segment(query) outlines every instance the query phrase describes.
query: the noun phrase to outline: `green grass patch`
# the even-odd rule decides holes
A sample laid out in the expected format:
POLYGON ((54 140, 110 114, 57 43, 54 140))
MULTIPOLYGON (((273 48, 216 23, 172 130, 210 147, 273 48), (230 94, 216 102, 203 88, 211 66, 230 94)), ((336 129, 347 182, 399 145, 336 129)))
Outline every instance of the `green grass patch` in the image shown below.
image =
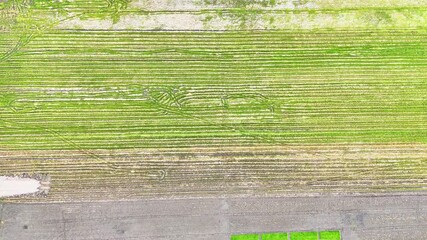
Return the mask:
POLYGON ((231 240, 259 240, 259 235, 257 234, 242 234, 240 235, 233 235, 231 238, 231 240))
POLYGON ((319 233, 315 232, 293 232, 291 233, 290 234, 290 240, 318 240, 317 234, 319 233))
POLYGON ((265 240, 288 240, 288 237, 287 233, 264 233, 266 234, 262 234, 262 238, 260 239, 265 240))
POLYGON ((320 232, 319 233, 319 240, 339 240, 341 239, 340 232, 338 231, 322 231, 320 232))

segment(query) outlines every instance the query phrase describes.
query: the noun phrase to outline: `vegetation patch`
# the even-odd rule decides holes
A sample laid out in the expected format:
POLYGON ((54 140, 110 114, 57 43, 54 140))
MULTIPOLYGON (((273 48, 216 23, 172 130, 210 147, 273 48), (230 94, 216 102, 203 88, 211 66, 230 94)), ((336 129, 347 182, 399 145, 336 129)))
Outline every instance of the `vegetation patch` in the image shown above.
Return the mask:
POLYGON ((259 235, 257 234, 242 234, 240 235, 233 235, 231 238, 231 240, 259 240, 259 235))
POLYGON ((338 231, 322 231, 320 232, 319 233, 319 240, 339 240, 341 239, 340 232, 338 231))
POLYGON ((261 235, 261 240, 288 240, 288 234, 286 233, 266 233, 261 235))

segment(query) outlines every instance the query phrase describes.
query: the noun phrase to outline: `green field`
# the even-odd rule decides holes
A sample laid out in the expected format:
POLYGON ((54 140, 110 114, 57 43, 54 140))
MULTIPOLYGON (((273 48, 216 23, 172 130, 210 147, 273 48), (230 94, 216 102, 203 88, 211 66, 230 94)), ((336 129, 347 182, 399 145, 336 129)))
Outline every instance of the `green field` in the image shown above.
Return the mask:
MULTIPOLYGON (((427 89, 426 72, 427 45, 424 31, 367 32, 363 31, 333 31, 313 32, 289 31, 205 33, 118 31, 54 31, 36 37, 1 63, 0 102, 0 146, 4 149, 100 149, 236 146, 267 144, 380 143, 426 143, 427 138, 425 93, 427 89)), ((2 32, 0 43, 4 48, 13 40, 11 35, 2 32)))
POLYGON ((27 173, 49 173, 52 177, 52 190, 47 200, 63 201, 79 199, 134 199, 163 196, 210 196, 234 194, 266 195, 412 191, 425 189, 427 142, 427 11, 423 2, 389 0, 339 1, 316 0, 283 2, 279 1, 193 1, 184 6, 171 3, 158 4, 153 0, 38 1, 15 0, 0 3, 0 162, 0 176, 27 173))
MULTIPOLYGON (((0 4, 1 18, 4 30, 0 32, 0 121, 0 149, 19 150, 165 148, 279 145, 375 143, 427 143, 426 61, 427 53, 426 28, 394 28, 392 32, 383 24, 371 29, 367 19, 361 28, 341 28, 330 23, 329 28, 309 29, 285 27, 254 31, 231 30, 227 31, 146 31, 142 28, 134 30, 124 28, 114 29, 98 29, 96 25, 86 26, 87 21, 115 21, 125 16, 135 18, 142 13, 134 1, 110 1, 98 0, 89 4, 84 1, 65 1, 60 3, 48 0, 33 3, 20 0, 0 4), (77 20, 82 27, 62 25, 77 20)), ((332 16, 338 15, 332 9, 347 11, 352 9, 368 15, 374 10, 388 16, 391 22, 396 16, 387 11, 404 10, 414 14, 421 9, 417 4, 390 2, 384 4, 384 10, 373 9, 369 0, 362 4, 338 2, 334 8, 324 1, 316 0, 317 10, 307 11, 314 15, 326 10, 332 16)), ((211 4, 197 0, 193 8, 211 9, 215 7, 248 15, 255 9, 264 11, 267 6, 278 12, 280 4, 273 1, 260 2, 253 6, 244 1, 225 1, 211 4)), ((204 16, 210 11, 197 10, 204 16)), ((259 12, 257 16, 266 16, 266 12, 259 12)), ((301 9, 308 9, 307 5, 300 5, 301 9)))

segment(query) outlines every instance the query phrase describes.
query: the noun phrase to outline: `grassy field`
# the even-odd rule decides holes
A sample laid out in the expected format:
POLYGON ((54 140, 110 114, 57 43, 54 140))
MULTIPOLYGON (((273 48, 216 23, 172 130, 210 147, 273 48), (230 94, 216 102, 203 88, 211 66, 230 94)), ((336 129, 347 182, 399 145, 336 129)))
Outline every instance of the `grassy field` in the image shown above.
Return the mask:
POLYGON ((52 174, 52 200, 80 198, 71 186, 83 191, 99 191, 94 198, 126 196, 133 199, 146 196, 238 194, 266 194, 344 192, 379 192, 425 190, 427 186, 422 176, 427 173, 427 45, 423 5, 387 1, 392 5, 381 8, 368 1, 361 5, 349 2, 331 6, 321 0, 312 2, 318 9, 305 5, 285 11, 274 4, 251 5, 230 1, 217 5, 202 3, 187 5, 186 10, 161 4, 141 5, 140 1, 97 1, 90 5, 82 1, 67 2, 39 1, 33 6, 21 0, 1 4, 0 63, 0 173, 45 172, 52 174), (200 16, 193 23, 203 23, 198 31, 189 31, 183 22, 183 31, 169 31, 177 13, 200 16), (140 17, 162 16, 169 21, 142 25, 134 22, 140 17), (266 25, 269 14, 295 16, 295 20, 275 21, 266 25), (318 19, 319 14, 345 19, 342 26, 336 19, 329 23, 318 19), (305 12, 311 21, 324 24, 286 24, 295 21, 300 23, 305 12), (406 15, 405 21, 400 21, 394 11, 406 15), (362 15, 371 16, 363 21, 352 21, 362 15), (372 25, 379 16, 389 20, 372 25))
POLYGON ((229 146, 273 144, 372 143, 427 143, 426 110, 426 67, 427 45, 424 41, 426 34, 415 31, 377 32, 332 31, 322 32, 294 32, 218 33, 99 31, 62 31, 46 33, 34 39, 3 63, 0 70, 1 86, 3 92, 0 140, 1 147, 9 149, 100 149, 229 146))

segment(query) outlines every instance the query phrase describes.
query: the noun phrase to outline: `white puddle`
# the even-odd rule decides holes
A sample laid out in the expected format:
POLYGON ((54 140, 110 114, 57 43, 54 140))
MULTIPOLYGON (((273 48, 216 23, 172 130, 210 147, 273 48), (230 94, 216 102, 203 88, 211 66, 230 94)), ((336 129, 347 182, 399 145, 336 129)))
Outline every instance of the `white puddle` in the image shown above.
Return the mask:
POLYGON ((20 195, 25 194, 29 194, 34 193, 38 191, 40 186, 40 182, 34 179, 28 178, 12 177, 0 176, 0 197, 7 197, 20 195))

